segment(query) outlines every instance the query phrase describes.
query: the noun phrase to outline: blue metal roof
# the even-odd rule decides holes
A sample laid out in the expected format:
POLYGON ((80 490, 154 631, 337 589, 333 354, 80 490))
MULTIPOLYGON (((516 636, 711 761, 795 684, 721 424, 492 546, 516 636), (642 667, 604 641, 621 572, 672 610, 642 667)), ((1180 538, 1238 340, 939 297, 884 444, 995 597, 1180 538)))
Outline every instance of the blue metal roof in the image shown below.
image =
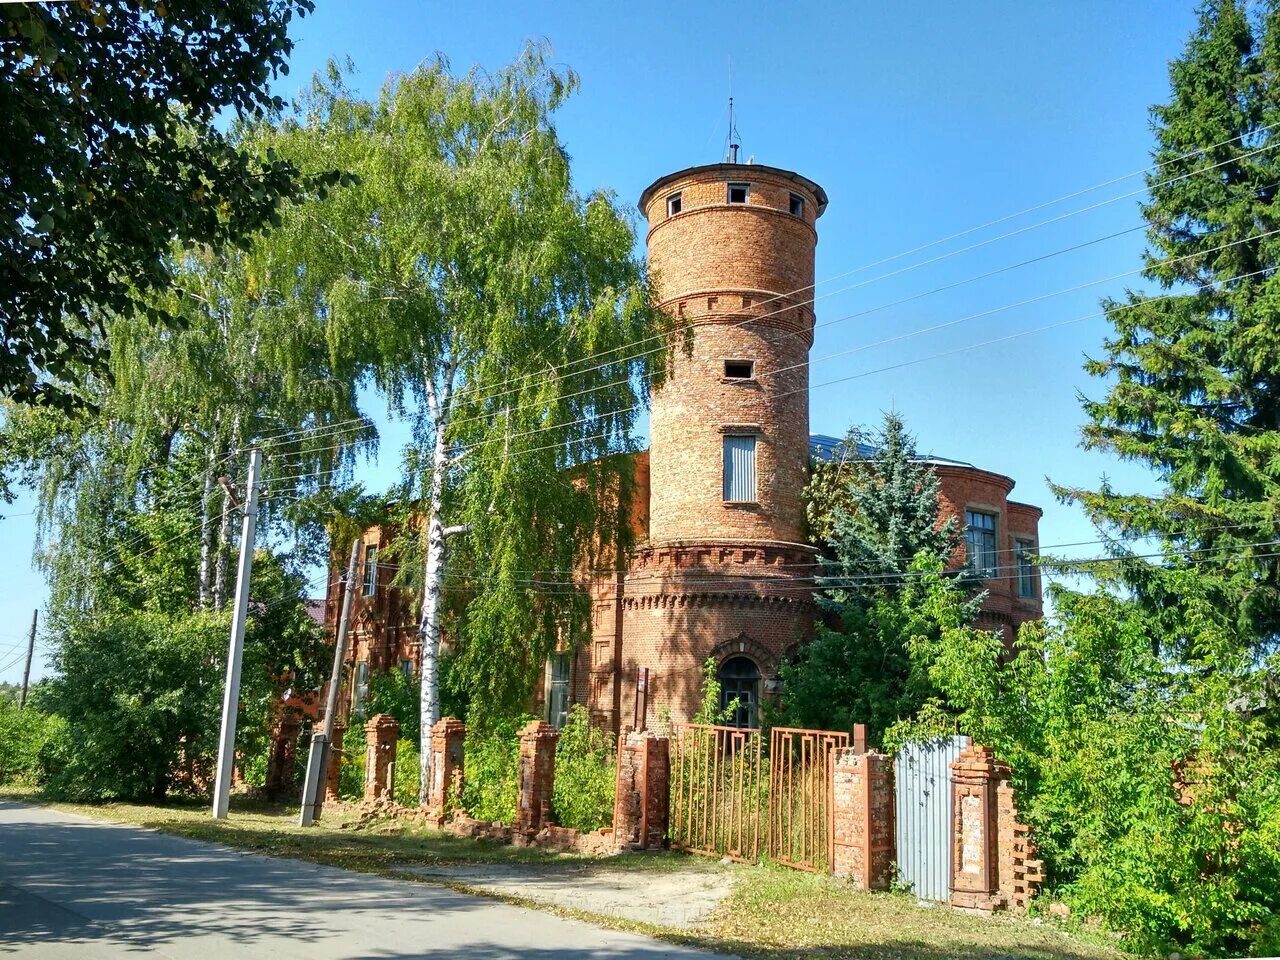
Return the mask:
MULTIPOLYGON (((844 454, 846 449, 846 439, 825 435, 813 434, 808 438, 811 458, 827 461, 836 460, 844 454)), ((973 463, 928 454, 920 455, 917 459, 926 463, 974 468, 973 463)), ((856 446, 856 455, 861 459, 872 459, 878 451, 876 447, 859 442, 856 446)))

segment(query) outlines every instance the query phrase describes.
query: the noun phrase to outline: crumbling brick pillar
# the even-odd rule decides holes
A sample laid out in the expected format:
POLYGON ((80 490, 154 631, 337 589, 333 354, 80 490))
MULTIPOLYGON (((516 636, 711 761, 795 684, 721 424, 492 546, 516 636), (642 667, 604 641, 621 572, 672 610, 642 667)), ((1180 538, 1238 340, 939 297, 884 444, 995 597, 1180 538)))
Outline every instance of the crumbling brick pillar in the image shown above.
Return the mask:
POLYGON ((669 739, 651 733, 628 731, 620 736, 618 741, 615 805, 613 828, 616 848, 650 849, 662 847, 666 836, 669 813, 670 770, 669 759, 669 739))
POLYGON ((461 794, 464 771, 464 741, 466 729, 465 724, 453 717, 443 717, 432 726, 429 747, 431 751, 431 781, 427 795, 428 822, 438 827, 448 816, 451 811, 451 806, 461 794))
POLYGON ((1007 765, 997 760, 991 748, 970 745, 951 764, 954 841, 950 905, 967 911, 989 913, 1005 904, 1001 891, 998 844, 998 796, 1001 785, 1007 783, 1010 771, 1007 765))
POLYGON ((546 721, 534 721, 521 730, 518 775, 518 797, 516 833, 531 836, 552 823, 551 803, 554 786, 554 774, 555 752, 558 734, 546 721))
POLYGON ((345 726, 341 724, 334 724, 332 740, 328 752, 328 760, 324 784, 325 793, 324 798, 325 803, 339 803, 339 793, 343 743, 345 730, 345 726))
POLYGON ((366 754, 364 800, 376 799, 388 793, 394 794, 393 776, 400 725, 394 717, 386 714, 378 714, 365 723, 367 750, 366 754))
POLYGON ((832 758, 833 819, 832 824, 832 871, 838 876, 848 876, 859 889, 888 889, 892 880, 892 866, 895 860, 895 802, 892 757, 878 752, 860 752, 860 745, 835 749, 832 758))
POLYGON ((1030 836, 1030 829, 1021 822, 1012 785, 1006 779, 997 786, 998 856, 998 881, 1000 893, 1007 907, 1023 912, 1038 892, 1043 879, 1043 862, 1036 857, 1036 850, 1030 836))
POLYGON ((297 786, 294 773, 297 743, 301 728, 301 719, 294 710, 285 710, 277 719, 273 727, 264 788, 268 799, 279 799, 294 792, 297 786))

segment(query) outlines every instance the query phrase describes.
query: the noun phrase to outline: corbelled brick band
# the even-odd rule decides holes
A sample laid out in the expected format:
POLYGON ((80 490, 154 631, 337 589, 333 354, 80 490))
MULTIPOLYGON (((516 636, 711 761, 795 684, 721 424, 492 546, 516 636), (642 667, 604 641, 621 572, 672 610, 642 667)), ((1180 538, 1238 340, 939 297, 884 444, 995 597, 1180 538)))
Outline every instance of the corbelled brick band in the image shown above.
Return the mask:
POLYGON ((325 774, 325 803, 339 803, 339 795, 343 744, 345 731, 345 726, 341 724, 334 724, 332 739, 328 749, 328 762, 325 774))
POLYGON ((857 888, 869 890, 886 890, 891 885, 895 850, 893 759, 879 752, 862 752, 855 746, 835 749, 832 758, 832 868, 835 875, 848 877, 857 888))
POLYGON ((613 835, 617 848, 647 849, 662 847, 666 835, 669 813, 669 739, 647 732, 629 731, 619 736, 613 835))
POLYGON ((430 748, 432 753, 431 768, 431 781, 427 796, 428 822, 438 825, 450 814, 452 805, 461 795, 464 776, 464 743, 466 728, 464 723, 452 717, 443 717, 431 727, 430 748))
POLYGON ((394 767, 400 724, 392 715, 378 714, 365 723, 366 745, 364 800, 373 800, 389 793, 394 793, 393 786, 394 767))
POLYGON ((954 846, 952 861, 951 906, 971 912, 989 913, 1006 905, 1001 890, 998 842, 997 798, 1000 786, 1007 783, 1010 771, 1007 765, 996 759, 990 747, 969 745, 951 764, 954 846))
POLYGON ((533 721, 519 732, 518 803, 516 818, 516 833, 527 838, 534 836, 541 828, 552 824, 551 803, 554 787, 555 750, 558 737, 557 731, 544 721, 533 721))

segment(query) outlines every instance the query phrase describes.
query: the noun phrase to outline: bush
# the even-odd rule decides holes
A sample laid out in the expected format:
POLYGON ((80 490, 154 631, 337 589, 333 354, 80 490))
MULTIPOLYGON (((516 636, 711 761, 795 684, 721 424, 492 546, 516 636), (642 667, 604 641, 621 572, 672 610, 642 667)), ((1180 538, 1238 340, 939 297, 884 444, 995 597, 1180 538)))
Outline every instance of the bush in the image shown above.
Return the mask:
POLYGON ((516 815, 518 787, 519 745, 518 730, 532 719, 528 716, 500 724, 487 733, 468 731, 464 742, 465 772, 460 805, 465 812, 476 819, 513 824, 516 815))
POLYGON ((420 753, 415 743, 407 739, 400 739, 397 744, 396 760, 394 774, 393 799, 402 806, 417 807, 419 803, 420 773, 420 753))
POLYGON ((363 799, 366 773, 367 744, 366 733, 362 724, 356 724, 346 730, 343 740, 341 756, 338 794, 341 801, 357 802, 363 799))
POLYGON ((65 724, 59 717, 47 714, 29 706, 19 711, 16 701, 0 698, 0 784, 14 784, 35 785, 43 781, 43 761, 65 730, 65 724))
POLYGON ((571 708, 567 722, 561 731, 556 751, 555 782, 552 803, 556 824, 584 831, 595 830, 612 824, 616 784, 616 742, 608 732, 591 726, 587 710, 579 703, 571 708))

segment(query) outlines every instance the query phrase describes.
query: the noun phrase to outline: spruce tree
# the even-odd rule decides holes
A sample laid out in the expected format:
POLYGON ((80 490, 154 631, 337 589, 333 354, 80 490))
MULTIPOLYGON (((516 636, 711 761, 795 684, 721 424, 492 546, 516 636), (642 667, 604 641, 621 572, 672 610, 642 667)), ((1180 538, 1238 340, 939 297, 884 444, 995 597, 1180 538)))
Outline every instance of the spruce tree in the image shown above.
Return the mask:
POLYGON ((1188 579, 1177 573, 1194 565, 1205 600, 1235 612, 1242 645, 1257 654, 1273 646, 1280 623, 1280 578, 1275 541, 1280 534, 1280 282, 1275 272, 1280 251, 1280 212, 1273 206, 1280 184, 1280 80, 1280 12, 1269 2, 1253 23, 1243 2, 1212 0, 1201 8, 1197 27, 1183 56, 1170 64, 1171 100, 1152 109, 1156 142, 1143 215, 1150 225, 1144 275, 1162 290, 1104 302, 1113 331, 1100 358, 1087 360, 1086 371, 1108 382, 1104 398, 1085 401, 1084 446, 1152 466, 1164 486, 1156 497, 1116 491, 1106 481, 1096 490, 1057 488, 1062 499, 1081 503, 1098 526, 1117 535, 1118 577, 1152 611, 1177 611, 1188 579), (1155 564, 1140 558, 1152 548, 1121 543, 1136 538, 1157 538, 1166 556, 1155 564))

